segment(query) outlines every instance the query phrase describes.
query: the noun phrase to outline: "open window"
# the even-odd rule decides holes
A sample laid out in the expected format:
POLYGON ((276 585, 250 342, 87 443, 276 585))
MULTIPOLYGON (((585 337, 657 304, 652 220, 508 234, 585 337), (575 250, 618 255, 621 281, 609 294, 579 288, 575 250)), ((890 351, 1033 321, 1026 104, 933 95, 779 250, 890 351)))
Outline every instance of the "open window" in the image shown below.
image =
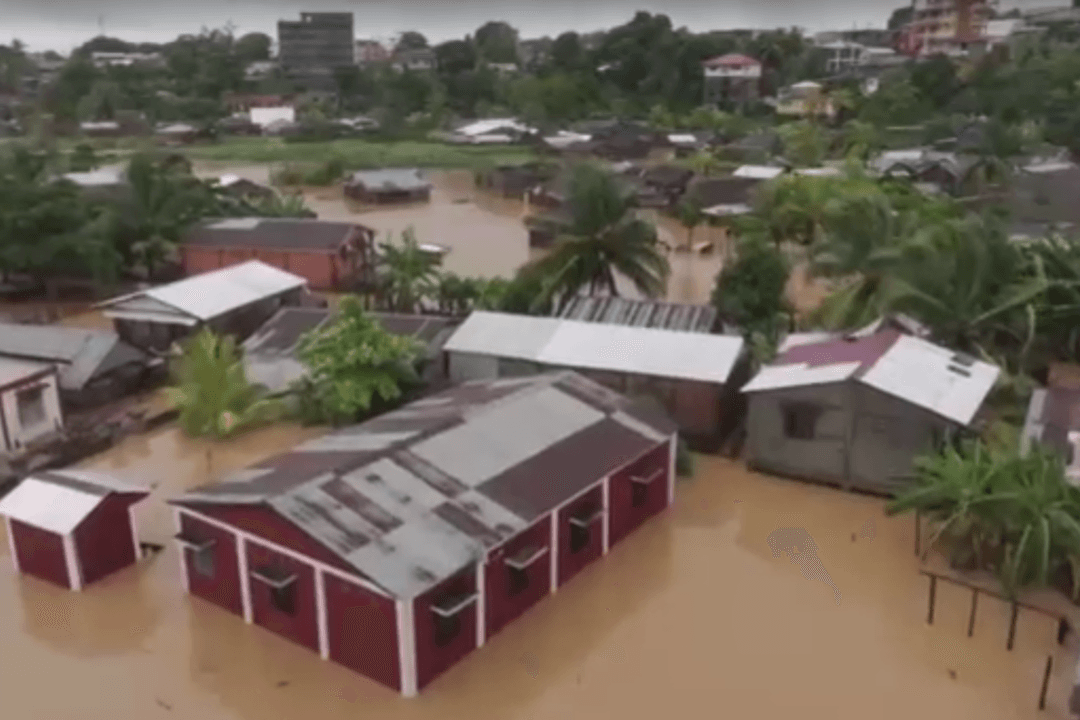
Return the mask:
POLYGON ((206 578, 213 578, 216 571, 215 555, 213 549, 216 544, 216 539, 205 539, 186 533, 180 533, 174 537, 185 549, 191 551, 192 568, 196 575, 206 578))
POLYGON ((650 474, 639 476, 631 476, 631 483, 632 492, 631 501, 632 507, 642 507, 646 505, 649 497, 650 489, 663 474, 663 469, 657 469, 650 474))
POLYGON ((591 503, 583 506, 569 518, 570 529, 569 548, 571 554, 579 553, 589 546, 591 538, 593 525, 602 518, 604 510, 591 503))
POLYGON ((35 428, 46 421, 46 413, 44 397, 45 385, 37 385, 18 391, 16 395, 17 416, 21 428, 35 428))
POLYGON ((792 439, 805 440, 815 440, 817 423, 823 409, 818 405, 811 403, 790 403, 783 406, 783 428, 785 437, 792 439))
POLYGON ((527 590, 530 584, 528 568, 547 554, 548 548, 542 546, 528 545, 505 559, 508 575, 508 594, 513 597, 527 590))
POLYGON ((254 570, 251 574, 253 578, 267 586, 270 590, 270 602, 272 607, 280 612, 291 615, 296 614, 296 586, 297 574, 272 566, 264 566, 254 570))
POLYGON ((434 625, 434 642, 436 646, 443 647, 450 644, 461 632, 460 614, 475 602, 477 597, 475 593, 462 594, 445 596, 431 605, 431 609, 434 625))

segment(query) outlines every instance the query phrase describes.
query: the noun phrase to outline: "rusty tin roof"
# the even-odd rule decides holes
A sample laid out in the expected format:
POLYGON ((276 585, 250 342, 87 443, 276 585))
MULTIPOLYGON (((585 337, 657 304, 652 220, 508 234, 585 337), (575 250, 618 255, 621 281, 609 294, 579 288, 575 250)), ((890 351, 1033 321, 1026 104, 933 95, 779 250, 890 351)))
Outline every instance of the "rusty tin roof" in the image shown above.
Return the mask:
POLYGON ((596 481, 651 449, 676 431, 672 421, 571 371, 532 377, 476 381, 455 386, 358 425, 341 429, 245 470, 223 482, 193 490, 173 503, 261 505, 290 521, 395 597, 414 598, 469 564, 596 481))

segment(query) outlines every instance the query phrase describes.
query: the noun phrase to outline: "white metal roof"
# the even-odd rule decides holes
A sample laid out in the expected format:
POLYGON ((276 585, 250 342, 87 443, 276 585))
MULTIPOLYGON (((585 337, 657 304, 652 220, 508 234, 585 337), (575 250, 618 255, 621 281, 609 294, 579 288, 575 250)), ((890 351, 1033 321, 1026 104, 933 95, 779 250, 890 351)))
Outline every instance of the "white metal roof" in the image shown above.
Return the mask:
POLYGON ((839 168, 828 166, 826 167, 804 168, 795 169, 793 172, 799 175, 813 177, 842 177, 843 171, 839 168))
POLYGON ((474 311, 443 347, 445 351, 471 353, 532 361, 552 366, 588 369, 718 383, 726 382, 743 348, 742 337, 617 325, 544 317, 537 317, 474 311))
POLYGON ((479 136, 491 134, 492 132, 506 128, 511 128, 520 132, 529 132, 530 128, 512 118, 493 118, 474 122, 459 128, 455 132, 458 134, 468 136, 479 136))
POLYGON ((811 366, 805 363, 764 366, 741 390, 747 393, 826 384, 845 381, 851 377, 862 365, 858 362, 849 362, 827 365, 811 366))
POLYGON ((720 217, 734 215, 741 215, 751 213, 752 207, 746 204, 720 204, 702 210, 702 214, 720 217))
POLYGON ((812 344, 833 339, 837 337, 837 333, 825 331, 811 331, 807 332, 800 332, 787 334, 777 347, 777 354, 782 353, 794 347, 812 344))
POLYGON ((114 492, 127 493, 146 492, 146 490, 127 485, 103 474, 83 471, 62 470, 51 473, 100 488, 101 492, 93 492, 88 489, 81 489, 51 481, 44 477, 29 476, 0 500, 0 514, 40 529, 63 535, 73 532, 78 526, 109 494, 114 492))
POLYGON ((104 312, 108 317, 121 316, 125 312, 124 304, 144 297, 175 309, 183 314, 201 321, 209 320, 245 306, 306 285, 306 279, 257 260, 251 260, 214 271, 201 274, 172 283, 113 299, 102 304, 104 312))
POLYGON ((0 385, 6 385, 17 382, 25 378, 41 372, 53 366, 49 363, 45 363, 11 359, 5 358, 0 358, 0 385))
POLYGON ((63 177, 83 187, 106 186, 123 184, 126 180, 125 171, 121 165, 103 167, 93 171, 67 173, 63 177))
POLYGON ((697 142, 697 137, 692 134, 669 134, 667 137, 670 142, 678 144, 692 144, 697 142))
POLYGON ((955 362, 956 353, 921 339, 905 335, 900 337, 890 348, 859 380, 864 384, 964 425, 970 422, 995 383, 1000 373, 999 368, 978 360, 966 366, 955 362), (958 372, 952 368, 959 368, 964 372, 958 372))
POLYGON ((760 179, 771 179, 777 177, 785 171, 784 167, 770 166, 744 165, 734 171, 733 177, 760 179))

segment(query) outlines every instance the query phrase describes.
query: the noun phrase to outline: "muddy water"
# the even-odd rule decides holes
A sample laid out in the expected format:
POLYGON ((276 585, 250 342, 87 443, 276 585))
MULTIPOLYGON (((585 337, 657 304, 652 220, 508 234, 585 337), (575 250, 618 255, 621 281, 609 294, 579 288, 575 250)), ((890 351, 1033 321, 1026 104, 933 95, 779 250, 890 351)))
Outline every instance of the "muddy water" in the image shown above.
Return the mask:
MULTIPOLYGON (((207 479, 206 445, 189 443, 168 428, 146 438, 136 438, 86 464, 158 486, 138 511, 144 539, 167 544, 166 551, 77 595, 13 576, 5 548, 0 547, 0 688, 3 717, 31 720, 176 718, 187 720, 335 720, 370 716, 390 720, 474 720, 673 717, 816 718, 1062 718, 1072 672, 1067 651, 1060 652, 1046 713, 1035 711, 1045 654, 1055 651, 1052 622, 1021 612, 1015 650, 1004 651, 1008 612, 991 599, 982 599, 974 638, 966 638, 968 594, 940 586, 935 625, 925 625, 926 588, 916 572, 910 519, 886 519, 877 500, 755 475, 725 460, 699 460, 697 477, 681 484, 675 508, 638 531, 607 558, 539 605, 433 684, 420 699, 409 701, 199 600, 182 595, 171 525, 161 499, 207 479), (839 608, 826 584, 808 578, 785 556, 774 558, 765 538, 778 527, 804 527, 816 541, 818 557, 844 597, 839 608), (874 537, 851 538, 873 518, 874 537)), ((313 431, 278 428, 247 436, 211 453, 209 472, 225 472, 277 451, 313 431)))

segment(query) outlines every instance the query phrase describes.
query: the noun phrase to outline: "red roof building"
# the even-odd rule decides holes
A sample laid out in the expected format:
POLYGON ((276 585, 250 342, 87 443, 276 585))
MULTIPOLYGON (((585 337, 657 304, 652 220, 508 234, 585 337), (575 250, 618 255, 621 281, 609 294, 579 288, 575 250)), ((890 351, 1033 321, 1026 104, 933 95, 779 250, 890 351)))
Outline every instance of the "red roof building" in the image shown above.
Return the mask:
POLYGON ((762 63, 751 57, 739 54, 728 54, 707 59, 702 62, 705 84, 705 103, 712 106, 721 103, 746 103, 757 99, 761 95, 762 63))
POLYGON ((25 479, 0 500, 0 515, 4 516, 12 557, 16 570, 76 591, 137 561, 141 555, 133 509, 133 505, 148 496, 148 491, 127 485, 103 474, 78 470, 62 470, 37 473, 25 479))
POLYGON ((354 427, 345 428, 243 471, 239 476, 174 499, 184 581, 188 591, 408 696, 412 696, 543 598, 555 591, 673 500, 676 429, 669 420, 572 372, 465 383, 354 427))

